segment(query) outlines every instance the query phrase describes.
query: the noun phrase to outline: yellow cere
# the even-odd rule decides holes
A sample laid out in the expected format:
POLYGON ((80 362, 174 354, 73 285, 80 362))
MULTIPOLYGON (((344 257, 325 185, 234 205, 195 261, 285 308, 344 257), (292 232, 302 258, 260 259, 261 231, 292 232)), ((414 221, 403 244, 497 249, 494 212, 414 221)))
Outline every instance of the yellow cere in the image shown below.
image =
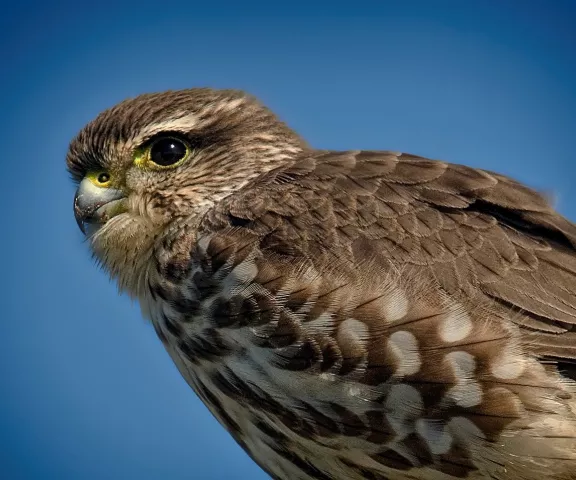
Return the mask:
POLYGON ((96 171, 94 172, 89 172, 86 177, 91 183, 98 187, 106 188, 110 186, 111 182, 111 175, 106 172, 102 171, 96 171))

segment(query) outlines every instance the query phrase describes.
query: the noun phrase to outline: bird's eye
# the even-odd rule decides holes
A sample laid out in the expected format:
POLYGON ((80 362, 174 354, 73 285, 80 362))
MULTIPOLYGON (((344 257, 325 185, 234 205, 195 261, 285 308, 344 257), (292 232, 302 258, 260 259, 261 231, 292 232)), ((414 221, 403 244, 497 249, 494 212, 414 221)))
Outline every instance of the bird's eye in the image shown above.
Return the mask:
POLYGON ((164 138, 161 138, 153 142, 150 148, 149 154, 150 161, 159 166, 164 167, 174 165, 187 157, 189 153, 189 146, 181 140, 169 137, 164 138))

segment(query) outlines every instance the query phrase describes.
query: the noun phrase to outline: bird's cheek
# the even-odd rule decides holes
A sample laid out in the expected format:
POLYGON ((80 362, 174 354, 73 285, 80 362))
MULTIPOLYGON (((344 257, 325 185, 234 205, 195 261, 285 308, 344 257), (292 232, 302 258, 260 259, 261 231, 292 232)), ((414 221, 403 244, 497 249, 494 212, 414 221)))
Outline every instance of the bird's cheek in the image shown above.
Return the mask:
POLYGON ((130 214, 153 224, 164 223, 163 220, 166 211, 159 207, 152 195, 145 193, 133 193, 129 196, 128 207, 128 211, 130 214))
POLYGON ((138 167, 133 166, 126 171, 124 178, 124 184, 127 191, 142 196, 146 195, 150 192, 154 192, 157 188, 158 179, 156 173, 156 172, 145 171, 138 167))
POLYGON ((133 216, 147 217, 147 210, 145 198, 139 193, 132 192, 128 199, 128 213, 133 216))

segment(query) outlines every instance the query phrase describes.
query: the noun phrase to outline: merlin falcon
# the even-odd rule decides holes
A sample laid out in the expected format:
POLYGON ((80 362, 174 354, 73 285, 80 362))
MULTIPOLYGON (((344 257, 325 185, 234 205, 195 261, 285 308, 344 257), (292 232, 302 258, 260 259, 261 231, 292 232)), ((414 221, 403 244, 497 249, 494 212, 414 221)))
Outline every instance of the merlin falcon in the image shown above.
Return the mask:
POLYGON ((142 310, 188 384, 241 447, 275 480, 325 480, 576 479, 576 226, 554 210, 545 196, 514 180, 497 173, 391 151, 330 151, 314 149, 257 100, 241 91, 200 88, 141 95, 106 110, 82 129, 70 144, 66 165, 78 187, 74 200, 74 214, 96 260, 124 291, 138 300, 142 310))

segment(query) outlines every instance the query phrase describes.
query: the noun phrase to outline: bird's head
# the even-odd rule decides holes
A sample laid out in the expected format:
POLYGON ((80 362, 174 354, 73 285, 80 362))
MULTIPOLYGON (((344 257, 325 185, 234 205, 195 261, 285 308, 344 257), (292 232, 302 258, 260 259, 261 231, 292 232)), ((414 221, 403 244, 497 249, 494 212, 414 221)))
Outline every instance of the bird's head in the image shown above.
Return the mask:
POLYGON ((238 190, 255 177, 286 162, 307 147, 302 140, 258 101, 242 92, 227 90, 192 89, 143 95, 125 101, 105 111, 83 128, 70 145, 67 157, 67 167, 78 187, 74 200, 74 213, 79 226, 87 236, 95 256, 114 277, 120 277, 124 270, 134 269, 172 223, 197 217, 224 197, 238 190))

